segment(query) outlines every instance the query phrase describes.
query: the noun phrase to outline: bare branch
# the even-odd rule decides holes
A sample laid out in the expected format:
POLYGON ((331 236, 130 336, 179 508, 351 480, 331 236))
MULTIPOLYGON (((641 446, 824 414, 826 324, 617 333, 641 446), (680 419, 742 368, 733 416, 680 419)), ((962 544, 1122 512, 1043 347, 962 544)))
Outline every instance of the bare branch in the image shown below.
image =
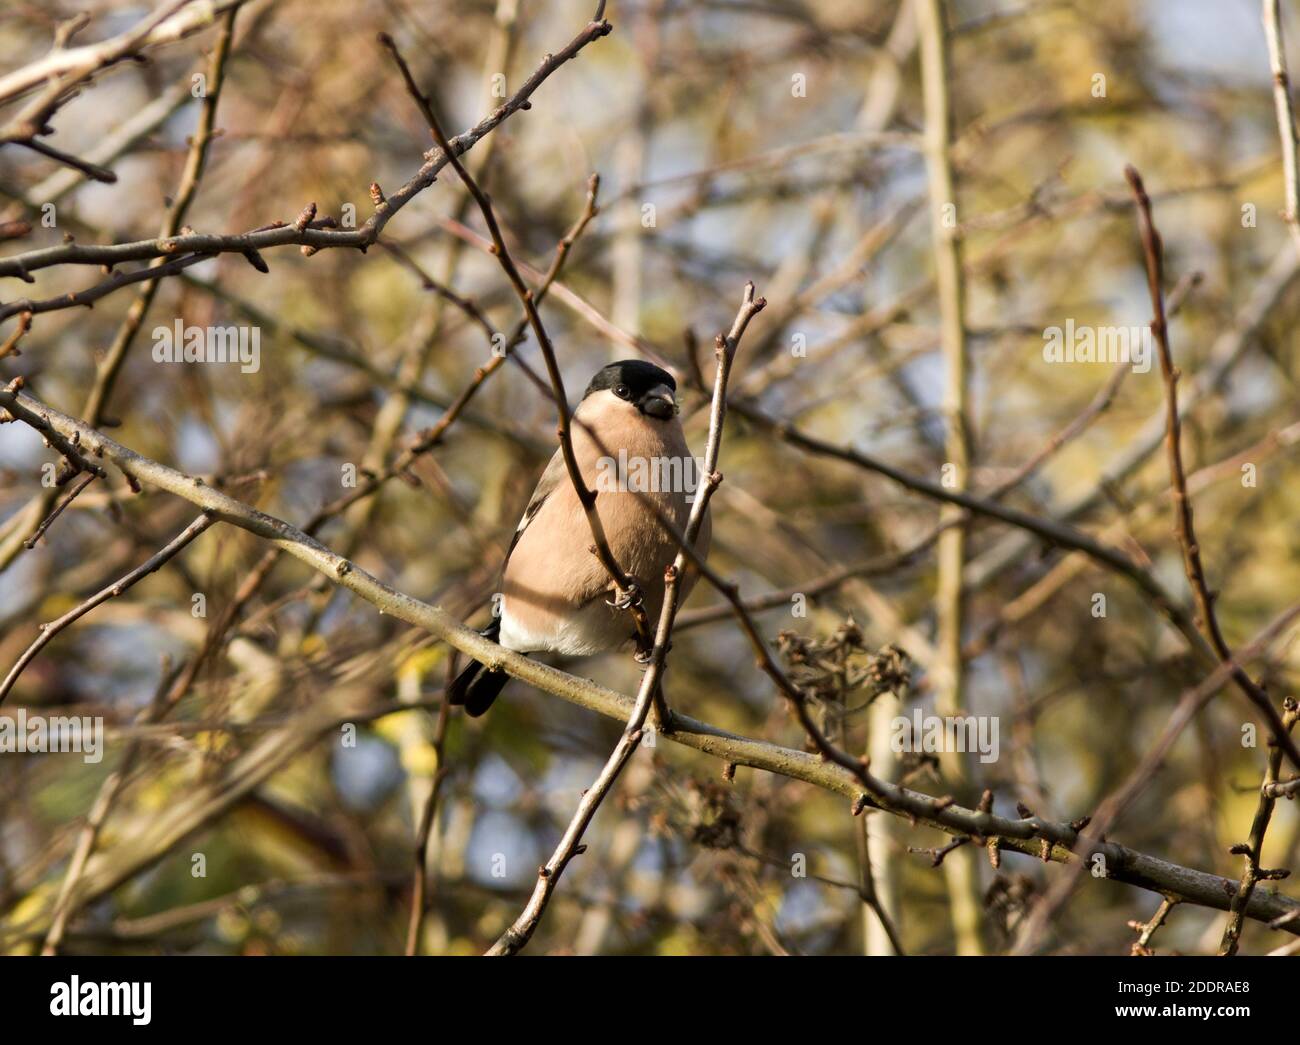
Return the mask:
POLYGON ((571 860, 586 849, 581 844, 583 833, 642 739, 642 733, 664 671, 680 594, 681 579, 687 567, 687 551, 697 540, 710 499, 722 478, 717 472, 726 407, 726 390, 730 369, 741 339, 752 317, 765 306, 764 298, 755 298, 753 283, 749 283, 730 333, 717 338, 715 381, 703 471, 708 478, 692 505, 678 555, 665 574, 665 592, 648 665, 642 679, 633 710, 615 748, 591 788, 586 791, 561 840, 547 864, 539 869, 538 881, 524 910, 487 953, 492 956, 514 955, 528 943, 561 876, 571 860))
MULTIPOLYGON (((428 631, 495 670, 501 670, 555 696, 624 722, 630 719, 637 703, 628 697, 505 650, 463 625, 451 614, 399 592, 295 528, 201 482, 140 455, 23 394, 0 389, 0 406, 33 428, 47 423, 68 438, 74 433, 93 455, 110 460, 128 475, 186 500, 218 518, 263 538, 390 615, 428 631)), ((837 792, 855 804, 876 806, 898 816, 954 834, 997 838, 1001 848, 1039 856, 1046 842, 1050 859, 1066 861, 1079 833, 1076 828, 1035 817, 1011 820, 989 812, 978 812, 877 779, 868 799, 859 774, 815 755, 747 738, 675 713, 670 739, 734 764, 772 771, 837 792)), ((80 902, 109 890, 233 802, 310 743, 312 737, 353 711, 330 706, 312 710, 313 721, 270 736, 240 761, 215 797, 207 792, 149 824, 149 842, 130 846, 127 854, 88 868, 77 893, 80 902)), ((1105 855, 1112 880, 1175 895, 1186 902, 1226 911, 1236 884, 1226 878, 1176 865, 1110 842, 1100 842, 1092 849, 1105 855)), ((1258 890, 1247 905, 1247 917, 1267 923, 1300 910, 1300 901, 1258 890)), ((1299 918, 1282 925, 1283 930, 1300 934, 1299 918)))

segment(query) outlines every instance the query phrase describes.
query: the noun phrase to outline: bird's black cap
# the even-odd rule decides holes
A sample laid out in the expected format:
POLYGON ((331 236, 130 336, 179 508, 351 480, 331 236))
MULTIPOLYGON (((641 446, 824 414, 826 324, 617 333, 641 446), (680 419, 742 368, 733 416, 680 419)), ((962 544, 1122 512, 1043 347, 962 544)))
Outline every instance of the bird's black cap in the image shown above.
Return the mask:
POLYGON ((584 393, 583 399, 598 391, 625 386, 630 390, 629 400, 638 403, 648 391, 658 385, 667 385, 676 392, 676 383, 671 374, 654 364, 641 360, 623 360, 607 365, 595 374, 584 393))

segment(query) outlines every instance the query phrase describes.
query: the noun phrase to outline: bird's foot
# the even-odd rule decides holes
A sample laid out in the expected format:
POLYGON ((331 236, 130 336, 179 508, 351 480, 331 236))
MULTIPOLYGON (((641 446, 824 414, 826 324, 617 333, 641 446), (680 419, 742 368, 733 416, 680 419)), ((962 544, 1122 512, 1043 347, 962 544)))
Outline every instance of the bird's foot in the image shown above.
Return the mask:
POLYGON ((619 610, 626 610, 642 604, 642 591, 635 581, 629 581, 628 589, 615 593, 615 598, 606 600, 607 604, 619 610))
MULTIPOLYGON (((634 652, 633 656, 636 663, 643 665, 649 664, 653 658, 653 647, 648 648, 639 648, 634 652)), ((671 641, 664 651, 666 656, 672 649, 671 641)))

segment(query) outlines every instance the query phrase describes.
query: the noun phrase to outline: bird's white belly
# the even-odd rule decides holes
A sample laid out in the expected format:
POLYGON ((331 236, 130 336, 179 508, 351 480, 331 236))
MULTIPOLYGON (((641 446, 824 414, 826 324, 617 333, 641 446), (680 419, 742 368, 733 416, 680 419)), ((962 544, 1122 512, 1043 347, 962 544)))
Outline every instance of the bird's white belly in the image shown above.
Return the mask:
POLYGON ((550 651, 571 656, 586 656, 616 648, 630 641, 634 626, 630 614, 612 609, 602 595, 562 620, 548 617, 546 626, 529 628, 511 610, 509 597, 502 602, 500 644, 510 650, 520 652, 550 651))

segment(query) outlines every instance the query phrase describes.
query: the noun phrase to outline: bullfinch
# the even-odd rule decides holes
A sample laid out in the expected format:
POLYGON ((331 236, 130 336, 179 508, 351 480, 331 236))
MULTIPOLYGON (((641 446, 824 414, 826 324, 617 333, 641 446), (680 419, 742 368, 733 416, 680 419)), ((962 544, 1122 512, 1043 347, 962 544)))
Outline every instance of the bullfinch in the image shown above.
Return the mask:
MULTIPOLYGON (((636 585, 653 632, 662 605, 665 569, 675 560, 679 545, 641 498, 651 500, 662 515, 684 530, 700 478, 679 420, 674 377, 645 360, 623 360, 600 369, 588 384, 570 427, 574 452, 584 483, 596 493, 595 507, 616 562, 636 585)), ((579 657, 624 646, 635 637, 633 615, 616 605, 614 583, 594 552, 591 529, 558 448, 537 484, 507 551, 497 615, 481 633, 509 650, 524 653, 548 651, 579 657)), ((449 700, 472 716, 482 715, 493 703, 509 676, 473 661, 450 685, 449 700)), ((707 554, 712 526, 706 513, 695 548, 700 557, 707 554)), ((683 601, 698 577, 688 569, 681 580, 683 601)))

